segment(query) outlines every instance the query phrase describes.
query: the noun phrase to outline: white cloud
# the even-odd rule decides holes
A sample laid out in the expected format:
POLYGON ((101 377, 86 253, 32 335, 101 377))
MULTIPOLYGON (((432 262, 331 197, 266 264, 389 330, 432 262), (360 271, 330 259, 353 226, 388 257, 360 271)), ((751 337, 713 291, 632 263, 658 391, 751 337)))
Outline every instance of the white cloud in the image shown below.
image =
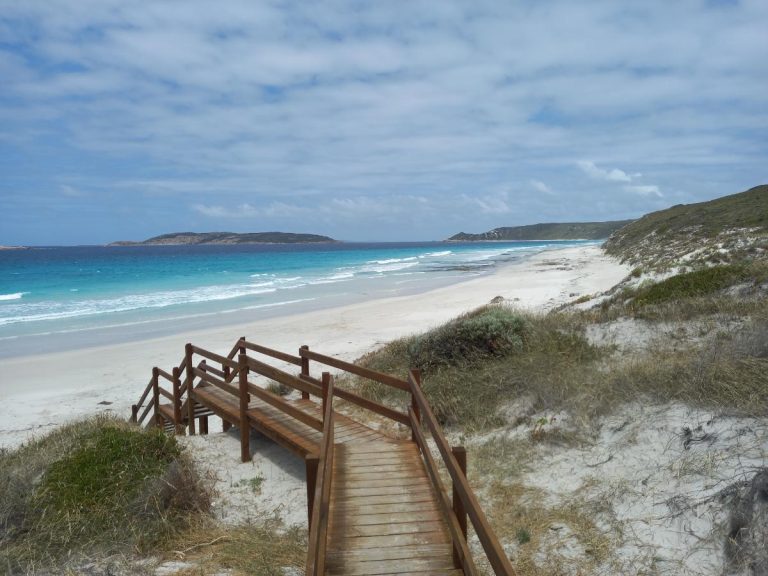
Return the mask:
POLYGON ((59 188, 61 195, 71 198, 81 198, 87 196, 86 193, 72 186, 68 185, 60 185, 59 188))
POLYGON ((616 168, 609 170, 598 167, 594 162, 583 160, 576 163, 580 169, 591 178, 597 180, 610 183, 625 183, 622 189, 627 192, 644 196, 655 196, 661 198, 663 195, 658 185, 642 184, 628 184, 643 176, 641 173, 634 173, 631 175, 622 170, 616 168))
POLYGON ((260 211, 255 207, 249 204, 245 203, 234 207, 228 207, 217 205, 193 204, 190 208, 200 214, 211 218, 228 219, 253 218, 259 215, 260 211))
POLYGON ((612 182, 631 182, 632 177, 622 170, 616 168, 609 170, 607 170, 597 167, 594 162, 583 160, 577 163, 583 172, 594 179, 612 182))
POLYGON ((647 196, 652 195, 659 197, 663 196, 658 186, 654 185, 633 185, 629 186, 625 186, 624 189, 629 192, 647 196))
POLYGON ((452 0, 403 3, 324 0, 314 3, 256 3, 245 0, 143 4, 112 0, 51 0, 41 2, 4 2, 0 36, 0 141, 26 153, 41 176, 60 169, 47 157, 51 146, 67 154, 69 171, 96 202, 118 188, 127 203, 144 202, 150 213, 174 196, 202 217, 284 219, 316 215, 346 231, 354 218, 370 237, 392 232, 392 224, 429 209, 421 225, 427 237, 451 233, 459 217, 479 225, 499 214, 529 222, 560 215, 551 190, 566 190, 578 198, 571 219, 626 218, 654 208, 662 190, 683 190, 674 201, 690 202, 741 189, 765 179, 768 120, 766 91, 755 89, 755 79, 768 77, 764 31, 768 24, 768 3, 752 0, 731 4, 652 0, 635 5, 595 0, 516 3, 468 3, 452 0), (602 214, 593 214, 609 185, 621 192, 602 214), (574 154, 582 158, 577 167, 593 181, 573 181, 574 154), (300 197, 325 197, 308 212, 300 197), (536 205, 524 201, 534 191, 544 199, 536 205), (497 188, 511 184, 506 197, 497 188))
POLYGON ((535 190, 541 193, 550 195, 554 194, 551 188, 543 182, 535 179, 530 179, 530 184, 535 190))

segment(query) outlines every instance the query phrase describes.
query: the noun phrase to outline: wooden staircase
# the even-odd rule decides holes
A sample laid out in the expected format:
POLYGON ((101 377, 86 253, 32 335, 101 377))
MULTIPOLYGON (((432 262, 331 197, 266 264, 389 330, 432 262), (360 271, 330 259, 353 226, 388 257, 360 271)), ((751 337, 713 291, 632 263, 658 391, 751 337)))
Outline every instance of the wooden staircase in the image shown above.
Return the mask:
POLYGON ((208 418, 221 417, 225 431, 233 426, 239 429, 242 461, 250 461, 250 430, 258 431, 305 460, 310 533, 307 557, 307 575, 428 574, 440 575, 479 574, 467 543, 467 527, 470 520, 490 567, 496 575, 514 575, 514 571, 466 479, 466 455, 462 447, 450 447, 420 387, 419 372, 412 369, 405 381, 302 348, 297 357, 249 342, 243 336, 225 357, 188 343, 183 361, 169 372, 156 368, 138 403, 132 407, 132 420, 179 434, 208 433, 208 418), (409 393, 410 405, 402 412, 337 387, 328 371, 319 379, 310 375, 310 362, 368 379, 409 393), (395 422, 405 434, 388 435, 334 409, 336 397, 395 422), (300 393, 287 399, 251 382, 256 375, 300 393), (299 366, 297 376, 276 368, 255 356, 299 366), (447 474, 454 486, 450 497, 441 479, 447 474))

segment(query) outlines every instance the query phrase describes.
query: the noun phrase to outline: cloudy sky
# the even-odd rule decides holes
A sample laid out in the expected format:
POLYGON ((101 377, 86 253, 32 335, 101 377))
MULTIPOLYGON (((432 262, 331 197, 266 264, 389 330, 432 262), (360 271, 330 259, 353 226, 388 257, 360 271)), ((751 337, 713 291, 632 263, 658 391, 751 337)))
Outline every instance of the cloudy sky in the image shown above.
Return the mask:
POLYGON ((722 1, 667 0, 491 1, 267 1, 0 0, 0 244, 68 244, 144 238, 173 230, 296 231, 323 233, 344 240, 439 240, 459 231, 478 232, 499 226, 551 221, 601 220, 634 217, 675 204, 706 200, 768 182, 768 8, 766 0, 722 1))

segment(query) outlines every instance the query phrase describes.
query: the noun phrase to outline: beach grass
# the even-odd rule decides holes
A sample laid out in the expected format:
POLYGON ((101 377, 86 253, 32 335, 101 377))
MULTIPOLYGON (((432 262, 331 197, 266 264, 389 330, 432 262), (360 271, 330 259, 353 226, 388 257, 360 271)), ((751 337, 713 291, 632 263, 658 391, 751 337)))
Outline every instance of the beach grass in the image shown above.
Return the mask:
MULTIPOLYGON (((740 309, 741 327, 691 346, 651 346, 645 354, 623 357, 613 346, 592 344, 585 333, 589 324, 595 321, 595 313, 559 311, 546 314, 525 312, 501 305, 486 306, 425 333, 397 340, 361 358, 358 362, 372 369, 405 377, 409 368, 422 369, 422 385, 440 423, 470 433, 510 423, 506 408, 522 397, 530 400, 530 414, 553 414, 564 410, 586 425, 620 405, 631 402, 664 402, 675 401, 747 415, 768 415, 768 357, 764 338, 768 331, 768 307, 762 298, 747 318, 740 309)), ((402 409, 409 401, 406 393, 360 378, 349 378, 341 383, 355 388, 364 396, 402 409)), ((656 303, 643 305, 647 308, 691 305, 690 316, 713 319, 699 296, 676 295, 672 305, 666 298, 678 288, 673 284, 655 291, 647 290, 656 303)), ((712 322, 716 333, 720 320, 716 317, 712 322)), ((684 282, 679 292, 690 292, 684 282)), ((741 278, 740 272, 731 278, 741 278)))
POLYGON ((67 425, 46 436, 0 454, 0 562, 8 573, 27 573, 81 563, 96 558, 143 553, 161 548, 196 517, 207 514, 211 495, 174 438, 155 430, 145 430, 111 417, 99 416, 67 425))

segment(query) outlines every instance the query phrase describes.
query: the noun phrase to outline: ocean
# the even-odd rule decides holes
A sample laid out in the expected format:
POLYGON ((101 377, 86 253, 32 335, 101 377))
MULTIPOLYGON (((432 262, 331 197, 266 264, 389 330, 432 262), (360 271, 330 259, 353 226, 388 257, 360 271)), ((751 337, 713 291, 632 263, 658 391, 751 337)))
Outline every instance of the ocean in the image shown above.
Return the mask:
POLYGON ((171 334, 352 303, 373 298, 411 294, 490 273, 495 267, 547 249, 589 243, 577 241, 453 243, 435 242, 405 243, 351 243, 323 244, 85 247, 47 247, 0 251, 0 358, 142 339, 171 334))

